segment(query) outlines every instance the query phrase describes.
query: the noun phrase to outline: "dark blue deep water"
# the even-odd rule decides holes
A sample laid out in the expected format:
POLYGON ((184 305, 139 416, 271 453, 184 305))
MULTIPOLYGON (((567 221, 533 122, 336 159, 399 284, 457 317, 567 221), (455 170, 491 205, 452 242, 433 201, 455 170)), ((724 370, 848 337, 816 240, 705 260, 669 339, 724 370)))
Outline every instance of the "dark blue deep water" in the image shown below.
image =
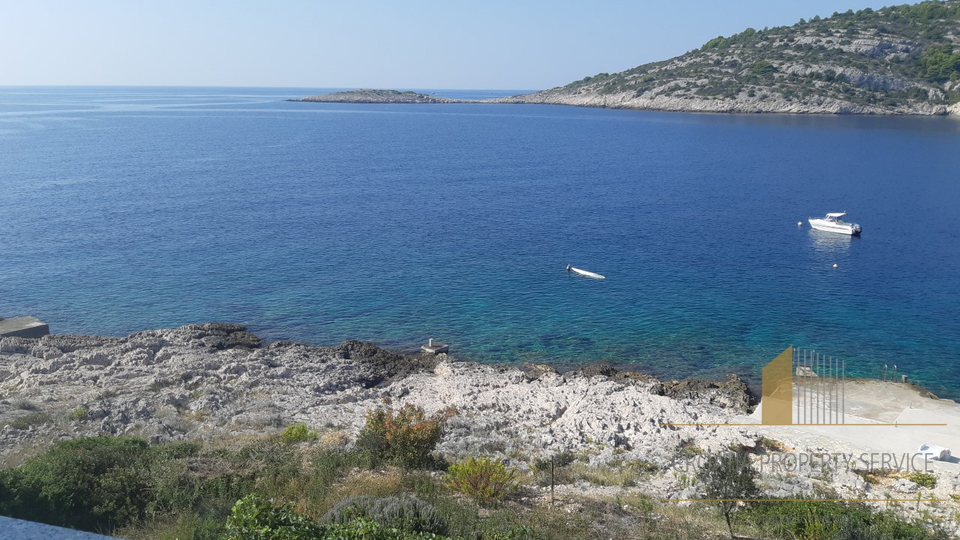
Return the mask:
POLYGON ((316 92, 310 89, 116 88, 1 88, 0 93, 0 316, 38 315, 58 333, 114 334, 207 321, 243 322, 263 337, 329 344, 356 337, 407 350, 431 337, 450 342, 457 357, 483 361, 536 361, 567 367, 602 360, 673 377, 736 372, 756 380, 760 366, 792 344, 843 358, 853 373, 876 376, 885 362, 944 395, 960 396, 960 120, 942 118, 702 115, 495 104, 371 105, 292 103, 283 100, 316 92), (806 217, 844 210, 864 228, 861 239, 810 231, 806 217), (604 281, 573 277, 563 270, 568 263, 604 274, 604 281))

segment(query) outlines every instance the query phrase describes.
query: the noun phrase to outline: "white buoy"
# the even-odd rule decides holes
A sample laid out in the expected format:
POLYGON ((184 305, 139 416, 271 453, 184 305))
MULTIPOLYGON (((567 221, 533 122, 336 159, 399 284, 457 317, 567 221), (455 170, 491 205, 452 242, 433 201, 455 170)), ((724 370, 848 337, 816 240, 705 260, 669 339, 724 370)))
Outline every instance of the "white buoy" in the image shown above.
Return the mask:
POLYGON ((802 226, 802 221, 798 221, 797 225, 800 226, 802 226))
POLYGON ((833 268, 838 268, 838 264, 836 263, 834 263, 833 266, 833 268))

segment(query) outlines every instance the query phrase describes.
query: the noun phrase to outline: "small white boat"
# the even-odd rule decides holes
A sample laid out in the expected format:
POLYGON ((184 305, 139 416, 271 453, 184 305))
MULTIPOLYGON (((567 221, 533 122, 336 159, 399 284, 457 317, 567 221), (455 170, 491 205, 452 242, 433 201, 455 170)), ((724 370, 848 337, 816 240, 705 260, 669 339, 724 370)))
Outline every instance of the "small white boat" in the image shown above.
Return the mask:
POLYGON ((861 232, 860 224, 843 222, 842 217, 846 215, 846 212, 839 213, 827 213, 824 218, 809 218, 808 221, 812 228, 822 231, 831 232, 849 235, 859 236, 861 232))
POLYGON ((595 279, 605 279, 605 277, 599 274, 585 270, 574 267, 568 264, 566 268, 568 272, 572 272, 579 275, 595 279))

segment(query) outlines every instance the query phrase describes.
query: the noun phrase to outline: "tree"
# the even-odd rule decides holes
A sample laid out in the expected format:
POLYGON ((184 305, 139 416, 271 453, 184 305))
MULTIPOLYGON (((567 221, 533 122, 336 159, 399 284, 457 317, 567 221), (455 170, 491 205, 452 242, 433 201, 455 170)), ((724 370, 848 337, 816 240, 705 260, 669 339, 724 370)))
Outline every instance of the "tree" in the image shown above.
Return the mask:
POLYGON ((951 44, 943 44, 941 45, 934 45, 927 47, 919 61, 922 71, 922 75, 929 80, 946 80, 950 78, 952 74, 960 70, 960 54, 953 53, 953 49, 951 44))
POLYGON ((767 61, 763 60, 757 60, 750 69, 752 73, 756 75, 763 76, 770 75, 776 72, 777 68, 771 63, 767 61))
POLYGON ((733 533, 731 517, 738 504, 745 499, 755 499, 759 494, 759 490, 756 484, 757 472, 752 466, 747 453, 733 452, 718 455, 714 454, 709 456, 701 466, 697 475, 698 483, 701 487, 704 497, 716 503, 724 516, 732 539, 735 538, 733 533))

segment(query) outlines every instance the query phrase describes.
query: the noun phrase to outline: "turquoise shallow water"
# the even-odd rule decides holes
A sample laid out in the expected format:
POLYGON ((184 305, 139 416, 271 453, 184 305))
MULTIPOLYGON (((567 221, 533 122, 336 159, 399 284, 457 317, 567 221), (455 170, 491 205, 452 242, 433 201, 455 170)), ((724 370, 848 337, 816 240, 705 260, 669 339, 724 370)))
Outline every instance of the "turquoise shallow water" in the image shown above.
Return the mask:
MULTIPOLYGON (((877 375, 885 362, 945 395, 960 395, 960 121, 944 118, 901 118, 703 115, 515 105, 361 105, 289 103, 282 100, 316 92, 306 89, 127 88, 2 88, 0 103, 0 315, 33 314, 49 322, 56 332, 117 334, 204 321, 243 322, 265 337, 328 344, 359 337, 406 350, 431 337, 451 342, 456 356, 482 361, 537 361, 567 367, 604 360, 669 376, 740 374, 756 381, 761 366, 792 343, 845 359, 852 374, 877 375), (861 239, 830 235, 795 225, 808 217, 845 209, 864 227, 861 239), (563 271, 567 263, 607 275, 604 281, 573 277, 563 271)), ((491 95, 483 92, 458 92, 464 97, 491 95)))

